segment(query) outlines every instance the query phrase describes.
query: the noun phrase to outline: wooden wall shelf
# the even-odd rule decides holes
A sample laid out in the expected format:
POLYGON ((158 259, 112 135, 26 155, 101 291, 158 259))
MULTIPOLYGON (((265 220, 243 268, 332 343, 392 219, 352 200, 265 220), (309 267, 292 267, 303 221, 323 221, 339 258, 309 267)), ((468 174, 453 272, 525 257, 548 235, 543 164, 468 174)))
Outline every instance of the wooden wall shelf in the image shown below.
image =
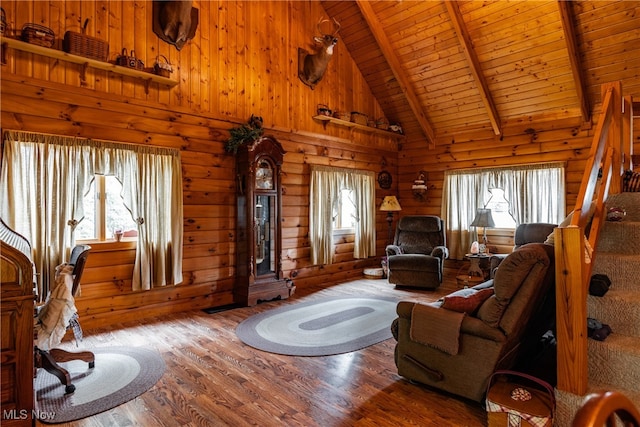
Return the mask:
POLYGON ((49 48, 21 41, 17 39, 1 37, 2 51, 2 62, 5 63, 5 51, 7 47, 22 51, 36 54, 77 64, 81 66, 80 75, 81 81, 85 82, 85 73, 87 68, 92 68, 107 71, 113 73, 141 79, 145 82, 145 92, 148 93, 149 83, 153 82, 170 87, 176 86, 178 82, 169 78, 161 76, 148 72, 120 66, 107 62, 97 60, 67 53, 57 49, 49 48))
POLYGON ((347 127, 354 129, 358 129, 366 132, 378 134, 382 135, 399 140, 404 139, 404 135, 394 132, 386 130, 376 128, 365 125, 360 124, 349 121, 339 119, 334 117, 322 115, 317 115, 312 117, 315 118, 313 119, 323 122, 323 126, 326 128, 327 123, 332 123, 336 125, 347 127))

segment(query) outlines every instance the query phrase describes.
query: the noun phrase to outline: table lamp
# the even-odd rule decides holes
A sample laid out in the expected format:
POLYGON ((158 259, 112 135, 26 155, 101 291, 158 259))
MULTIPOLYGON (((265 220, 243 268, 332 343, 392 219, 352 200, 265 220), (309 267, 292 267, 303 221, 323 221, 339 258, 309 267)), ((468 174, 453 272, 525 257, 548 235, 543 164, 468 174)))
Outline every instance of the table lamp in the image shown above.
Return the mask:
POLYGON ((483 242, 480 248, 480 253, 485 253, 486 251, 487 240, 486 235, 486 227, 496 227, 492 217, 491 209, 485 208, 478 208, 474 219, 470 226, 479 227, 483 227, 483 242))
POLYGON ((387 215, 386 220, 388 224, 388 241, 392 243, 393 241, 392 227, 393 217, 393 212, 401 211, 401 207, 396 197, 397 196, 385 196, 381 205, 380 211, 386 211, 387 215))

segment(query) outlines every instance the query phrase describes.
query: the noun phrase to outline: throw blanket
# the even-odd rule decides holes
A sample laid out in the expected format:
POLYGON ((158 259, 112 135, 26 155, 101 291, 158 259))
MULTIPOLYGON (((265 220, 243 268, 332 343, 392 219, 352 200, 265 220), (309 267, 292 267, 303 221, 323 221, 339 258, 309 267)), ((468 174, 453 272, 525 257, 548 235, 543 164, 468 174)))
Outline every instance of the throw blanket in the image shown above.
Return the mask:
POLYGON ((77 312, 74 299, 72 294, 73 278, 73 265, 63 264, 56 268, 55 283, 48 300, 39 313, 35 327, 37 337, 35 345, 42 350, 48 350, 58 345, 64 336, 71 320, 76 317, 77 312))
POLYGON ((459 347, 459 337, 461 324, 465 314, 425 304, 415 304, 412 311, 410 331, 410 336, 411 340, 435 348, 451 355, 458 355, 459 347))

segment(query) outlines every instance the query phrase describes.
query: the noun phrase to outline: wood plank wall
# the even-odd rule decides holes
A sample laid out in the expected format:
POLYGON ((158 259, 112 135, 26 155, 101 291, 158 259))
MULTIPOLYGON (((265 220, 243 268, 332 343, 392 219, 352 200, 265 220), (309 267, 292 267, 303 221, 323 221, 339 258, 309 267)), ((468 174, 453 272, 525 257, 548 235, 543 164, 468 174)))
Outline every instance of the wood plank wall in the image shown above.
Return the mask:
POLYGON ((591 129, 572 119, 561 119, 539 124, 523 123, 506 124, 506 137, 497 140, 489 130, 452 130, 438 139, 436 150, 428 150, 425 140, 399 141, 385 136, 318 123, 312 119, 318 104, 326 104, 334 109, 362 111, 375 118, 383 115, 347 50, 339 43, 323 81, 312 91, 297 79, 297 48, 310 48, 319 17, 326 15, 317 1, 252 2, 194 1, 200 17, 197 35, 179 51, 158 39, 151 29, 151 2, 113 1, 2 1, 10 28, 18 29, 28 22, 49 26, 60 39, 66 30, 80 31, 80 23, 89 17, 88 34, 108 41, 112 60, 123 48, 132 51, 150 67, 161 54, 175 67, 171 77, 179 83, 172 90, 152 83, 147 94, 140 80, 88 69, 86 83, 80 83, 78 66, 36 55, 10 50, 2 70, 0 118, 4 129, 16 129, 180 148, 182 153, 185 213, 184 283, 144 292, 129 291, 134 251, 130 242, 97 245, 87 264, 82 294, 77 303, 85 328, 189 309, 223 305, 231 302, 235 262, 235 158, 223 150, 229 128, 245 122, 252 113, 263 117, 267 133, 274 135, 287 151, 283 167, 283 273, 301 287, 320 284, 328 285, 361 276, 363 267, 379 264, 387 238, 386 215, 376 212, 377 258, 354 260, 352 238, 346 237, 336 245, 336 263, 318 267, 310 264, 308 234, 309 164, 318 164, 390 172, 394 180, 390 190, 376 189, 378 206, 385 195, 398 194, 403 208, 402 215, 417 213, 440 215, 443 174, 448 169, 560 160, 567 162, 567 204, 573 204, 590 144, 591 129), (409 189, 420 169, 428 171, 429 196, 425 202, 414 200, 409 189), (537 129, 535 141, 523 130, 528 127, 537 129))

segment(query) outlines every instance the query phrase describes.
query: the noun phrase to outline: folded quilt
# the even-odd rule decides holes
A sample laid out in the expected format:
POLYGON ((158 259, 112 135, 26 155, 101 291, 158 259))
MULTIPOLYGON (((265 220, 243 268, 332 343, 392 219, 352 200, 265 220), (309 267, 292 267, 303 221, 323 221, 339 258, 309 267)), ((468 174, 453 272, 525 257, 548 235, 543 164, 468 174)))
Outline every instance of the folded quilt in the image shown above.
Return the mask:
POLYGON ((411 340, 435 348, 451 355, 458 355, 460 329, 465 313, 458 312, 423 304, 414 304, 411 317, 410 336, 411 340))

